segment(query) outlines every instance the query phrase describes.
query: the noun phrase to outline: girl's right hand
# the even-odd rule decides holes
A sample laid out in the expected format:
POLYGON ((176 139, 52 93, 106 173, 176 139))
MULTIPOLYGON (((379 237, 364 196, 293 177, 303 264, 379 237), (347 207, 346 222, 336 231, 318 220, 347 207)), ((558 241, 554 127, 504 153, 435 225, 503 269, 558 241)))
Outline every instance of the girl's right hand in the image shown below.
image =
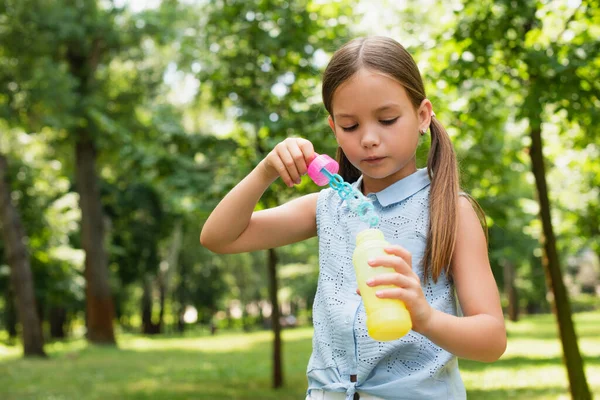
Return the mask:
POLYGON ((301 182, 301 176, 305 174, 311 161, 316 157, 312 143, 306 139, 300 138, 288 138, 275 146, 273 150, 266 156, 261 163, 269 177, 275 179, 280 176, 286 185, 290 187, 301 182))

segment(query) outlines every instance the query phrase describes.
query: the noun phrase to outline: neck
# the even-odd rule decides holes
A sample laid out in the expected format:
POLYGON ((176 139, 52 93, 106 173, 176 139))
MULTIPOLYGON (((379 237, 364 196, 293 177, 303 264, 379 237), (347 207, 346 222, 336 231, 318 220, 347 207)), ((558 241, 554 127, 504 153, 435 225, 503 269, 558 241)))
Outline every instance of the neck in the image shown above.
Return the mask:
POLYGON ((376 193, 381 191, 385 189, 400 180, 405 178, 410 175, 411 175, 417 171, 416 164, 413 158, 413 162, 408 164, 392 174, 382 178, 376 178, 369 176, 363 174, 362 187, 361 189, 364 195, 371 193, 376 193))

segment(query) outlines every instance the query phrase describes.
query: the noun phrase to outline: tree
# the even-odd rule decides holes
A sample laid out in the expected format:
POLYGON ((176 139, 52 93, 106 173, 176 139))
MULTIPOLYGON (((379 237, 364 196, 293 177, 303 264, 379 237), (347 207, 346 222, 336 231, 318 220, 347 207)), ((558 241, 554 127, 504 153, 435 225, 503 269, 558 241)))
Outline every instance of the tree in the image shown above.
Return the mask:
POLYGON ((6 258, 11 268, 11 283, 14 291, 18 318, 22 325, 24 353, 25 356, 45 356, 43 336, 34 293, 33 281, 28 251, 25 244, 25 231, 18 211, 12 202, 11 196, 12 192, 8 177, 8 163, 6 157, 0 153, 0 224, 2 228, 2 234, 5 245, 6 258))
MULTIPOLYGON (((294 1, 271 0, 267 1, 235 1, 209 4, 206 8, 207 22, 199 46, 184 46, 180 65, 183 69, 201 59, 200 80, 216 106, 235 116, 236 126, 230 135, 240 146, 231 163, 235 168, 228 176, 229 183, 239 182, 241 176, 252 168, 280 141, 289 136, 298 135, 311 139, 320 153, 332 152, 334 140, 326 141, 322 132, 328 130, 318 95, 314 90, 319 84, 323 58, 348 39, 349 33, 347 26, 350 22, 351 4, 344 2, 321 4, 311 1, 294 1)), ((276 249, 268 249, 266 258, 272 307, 272 323, 274 334, 273 361, 273 386, 280 387, 283 383, 278 299, 277 258, 276 249)), ((274 184, 265 194, 259 204, 259 208, 275 206, 297 194, 274 184)), ((313 189, 308 185, 303 191, 313 189)))
MULTIPOLYGON (((76 198, 73 193, 69 193, 69 181, 64 172, 62 164, 54 158, 53 149, 45 143, 46 132, 40 135, 30 135, 17 129, 8 130, 8 135, 2 137, 3 148, 10 163, 7 177, 11 185, 11 198, 18 213, 24 229, 27 234, 24 238, 35 288, 36 311, 43 326, 49 323, 51 338, 63 338, 66 334, 65 329, 84 303, 84 288, 79 279, 82 273, 81 251, 70 247, 70 240, 78 230, 79 212, 76 198)), ((6 292, 7 301, 13 302, 10 288, 5 279, 0 279, 0 291, 6 292)), ((13 329, 11 308, 5 309, 9 331, 13 329)), ((4 256, 0 244, 0 260, 7 260, 4 256)))
POLYGON ((159 313, 159 320, 156 324, 152 321, 153 309, 152 293, 154 279, 157 275, 159 263, 159 243, 166 233, 166 218, 161 199, 156 190, 147 184, 134 183, 128 185, 123 192, 116 191, 113 202, 107 212, 111 217, 113 229, 112 239, 113 249, 112 261, 117 265, 117 272, 123 287, 135 282, 142 286, 143 292, 141 308, 142 312, 142 333, 147 334, 162 333, 165 294, 164 287, 160 286, 161 301, 159 313))
POLYGON ((108 280, 107 260, 103 242, 104 231, 96 168, 97 146, 95 142, 95 134, 88 114, 95 83, 94 76, 107 48, 114 44, 115 37, 110 30, 110 22, 115 15, 98 9, 95 1, 82 2, 74 6, 41 2, 33 0, 25 2, 8 2, 3 12, 10 23, 3 33, 3 46, 6 53, 15 57, 22 69, 13 77, 22 97, 26 99, 25 104, 14 101, 11 105, 16 111, 29 116, 28 124, 31 128, 49 123, 58 128, 66 128, 73 139, 75 153, 76 179, 82 213, 82 244, 86 253, 85 267, 87 311, 86 319, 89 340, 98 343, 115 343, 112 321, 114 313, 108 280), (49 91, 44 92, 45 97, 35 98, 35 91, 39 89, 30 83, 38 79, 43 83, 49 71, 44 71, 43 67, 50 64, 62 79, 63 87, 57 88, 58 106, 46 106, 50 101, 49 91), (55 115, 49 114, 43 123, 36 119, 40 117, 35 107, 45 107, 45 111, 56 111, 55 115), (25 37, 39 45, 32 48, 23 47, 25 37), (67 116, 61 118, 58 114, 63 111, 61 105, 67 108, 67 116), (44 38, 44 43, 40 43, 40 38, 44 38), (61 29, 66 26, 73 29, 61 29))
MULTIPOLYGON (((364 11, 365 17, 359 27, 367 35, 375 33, 393 37, 405 46, 419 64, 428 96, 440 121, 444 124, 454 144, 460 167, 461 189, 475 198, 485 211, 489 232, 489 252, 492 271, 499 285, 509 289, 506 294, 509 317, 516 320, 520 306, 533 310, 543 310, 546 305, 544 275, 538 273, 539 258, 534 255, 539 245, 533 234, 536 214, 522 204, 530 205, 533 189, 527 180, 526 170, 527 156, 522 151, 522 136, 505 126, 511 119, 512 103, 506 104, 511 92, 499 82, 473 78, 465 82, 456 78, 454 65, 459 56, 454 40, 449 40, 460 15, 460 2, 391 2, 387 0, 375 0, 368 5, 361 3, 356 12, 364 11)), ((423 140, 417 150, 417 166, 425 167, 430 145, 429 140, 423 140)))
POLYGON ((448 74, 462 82, 472 79, 486 79, 492 82, 500 82, 509 87, 523 101, 514 119, 527 121, 526 129, 530 140, 529 151, 531 166, 535 181, 543 232, 540 239, 544 249, 542 263, 546 272, 547 284, 553 295, 552 305, 556 316, 567 369, 572 397, 578 399, 589 399, 590 395, 571 317, 571 308, 562 277, 552 220, 542 141, 543 122, 548 113, 565 110, 569 119, 590 126, 598 123, 599 116, 596 109, 600 96, 598 70, 589 66, 599 61, 600 43, 592 37, 587 27, 600 17, 597 5, 594 1, 582 2, 578 8, 568 9, 567 5, 554 3, 542 4, 536 1, 519 2, 503 1, 481 3, 466 1, 455 31, 460 57, 448 74), (545 27, 544 17, 549 15, 563 23, 560 30, 545 27), (560 15, 569 15, 566 20, 560 15))
POLYGON ((163 75, 167 61, 160 57, 161 45, 172 39, 170 26, 182 10, 175 1, 164 1, 158 9, 136 14, 115 6, 112 2, 99 2, 95 0, 47 2, 40 0, 15 1, 7 0, 0 9, 3 20, 7 22, 0 33, 3 55, 12 62, 8 76, 2 76, 11 89, 6 101, 8 114, 20 116, 11 122, 14 126, 23 126, 27 132, 38 132, 48 126, 58 133, 53 143, 63 162, 73 170, 82 213, 81 226, 81 245, 86 253, 85 267, 86 289, 86 318, 89 341, 96 343, 115 344, 113 325, 114 310, 107 265, 108 257, 104 242, 105 232, 105 219, 100 193, 103 169, 102 159, 107 153, 118 152, 122 144, 145 138, 143 118, 147 115, 138 108, 144 101, 149 102, 161 94, 163 75))

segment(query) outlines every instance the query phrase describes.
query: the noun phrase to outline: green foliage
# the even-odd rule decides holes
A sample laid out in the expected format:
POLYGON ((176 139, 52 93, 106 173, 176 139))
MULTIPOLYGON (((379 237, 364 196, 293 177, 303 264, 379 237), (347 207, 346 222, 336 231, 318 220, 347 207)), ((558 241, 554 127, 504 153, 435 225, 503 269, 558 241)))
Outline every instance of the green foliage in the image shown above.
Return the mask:
MULTIPOLYGON (((358 1, 260 0, 193 3, 169 0, 135 13, 110 1, 79 1, 7 0, 0 4, 0 150, 10 157, 15 200, 24 219, 40 303, 68 303, 73 311, 82 310, 83 287, 77 197, 73 192, 73 145, 78 127, 88 129, 96 139, 104 207, 109 227, 108 245, 119 308, 136 313, 139 309, 139 281, 145 273, 156 274, 170 247, 173 228, 182 222, 184 236, 178 264, 174 266, 167 304, 174 314, 187 305, 195 305, 202 321, 207 322, 233 298, 248 303, 268 298, 263 253, 219 257, 198 246, 198 236, 203 221, 221 198, 280 141, 292 135, 309 138, 318 152, 334 155, 336 145, 327 123, 320 96, 321 72, 332 51, 356 34, 385 33, 384 27, 408 47, 422 67, 428 93, 438 117, 448 129, 461 162, 462 187, 483 205, 490 227, 490 256, 495 276, 503 287, 502 263, 509 261, 517 267, 517 286, 522 307, 546 309, 545 282, 540 268, 539 225, 524 134, 528 123, 542 123, 555 224, 561 252, 567 258, 588 247, 600 255, 600 177, 598 136, 600 15, 597 1, 559 2, 493 0, 398 4, 382 0, 378 4, 358 1), (370 26, 357 25, 362 11, 379 15, 370 26), (544 103, 540 119, 529 112, 544 103)), ((317 274, 317 241, 309 241, 278 250, 281 265, 301 265, 298 275, 282 268, 280 297, 301 298, 310 304, 317 274)), ((306 178, 294 189, 274 184, 257 208, 275 205, 318 188, 306 178)), ((423 167, 430 144, 425 140, 418 150, 419 165, 423 167)), ((8 269, 0 270, 0 292, 8 286, 8 269)))
MULTIPOLYGON (((570 121, 576 121, 578 133, 565 141, 565 135, 545 151, 555 161, 566 148, 574 148, 575 155, 587 147, 593 152, 597 130, 591 128, 597 123, 600 92, 598 70, 592 71, 588 66, 600 63, 598 33, 594 23, 600 16, 594 2, 584 2, 578 7, 558 2, 465 1, 456 11, 457 21, 452 31, 454 40, 447 41, 442 52, 446 60, 436 68, 436 77, 444 82, 442 88, 456 100, 449 107, 457 115, 451 123, 463 164, 468 167, 463 172, 465 185, 481 203, 489 218, 492 264, 497 265, 507 260, 518 266, 522 298, 543 299, 544 277, 535 273, 539 266, 541 253, 536 242, 541 234, 541 226, 537 220, 538 209, 535 205, 532 182, 525 172, 529 169, 528 140, 524 135, 527 125, 536 126, 543 122, 544 136, 548 139, 553 124, 560 130, 570 121)), ((572 238, 585 235, 595 243, 597 235, 582 227, 577 231, 570 229, 563 247, 570 247, 565 254, 578 252, 584 244, 572 238)), ((568 220, 577 220, 576 225, 588 226, 581 207, 573 214, 563 213, 554 223, 558 227, 571 225, 568 220)), ((560 193, 565 185, 549 179, 551 194, 560 193)), ((590 218, 596 219, 595 200, 590 198, 590 218)), ((561 171, 571 177, 577 168, 561 171)), ((585 190, 585 185, 569 188, 574 191, 585 190)), ((549 168, 549 176, 553 176, 553 169, 549 168)), ((501 282, 502 274, 495 271, 501 282)), ((587 186, 587 190, 598 190, 587 186)))
POLYGON ((233 132, 233 138, 239 142, 240 148, 236 155, 237 175, 244 174, 255 165, 279 142, 289 136, 301 136, 313 141, 315 148, 323 152, 332 152, 334 141, 330 135, 324 134, 328 129, 319 94, 316 90, 319 86, 323 57, 347 40, 349 34, 346 15, 350 15, 350 5, 343 2, 325 4, 309 1, 272 1, 237 1, 225 3, 213 3, 207 6, 208 21, 201 40, 205 51, 199 77, 215 105, 227 109, 239 124, 239 129, 233 132))
MULTIPOLYGON (((199 209, 204 197, 198 195, 198 188, 210 186, 210 166, 195 162, 196 155, 226 142, 213 138, 184 132, 179 112, 167 102, 164 75, 172 51, 169 46, 178 38, 181 26, 172 22, 192 18, 188 7, 166 0, 158 8, 135 14, 125 8, 116 8, 113 3, 88 0, 51 2, 29 0, 5 2, 0 10, 2 25, 0 32, 0 63, 7 66, 0 71, 0 85, 9 89, 6 96, 0 96, 0 118, 5 118, 9 128, 18 127, 39 137, 47 143, 46 154, 61 161, 61 180, 73 174, 72 146, 81 128, 89 131, 95 138, 99 150, 98 169, 103 180, 105 209, 113 227, 115 272, 119 279, 112 281, 115 287, 128 284, 149 272, 155 272, 160 261, 159 246, 169 228, 170 217, 199 209)), ((30 241, 35 261, 38 256, 46 260, 40 273, 34 266, 36 279, 42 279, 38 291, 49 294, 48 285, 56 283, 43 273, 52 271, 53 278, 61 270, 79 273, 73 260, 66 260, 60 267, 49 264, 39 241, 30 241)), ((42 223, 41 213, 50 203, 34 205, 32 201, 20 207, 23 213, 37 213, 35 219, 25 215, 27 231, 51 238, 56 232, 38 229, 35 224, 42 223)), ((73 241, 60 245, 80 247, 74 232, 70 231, 73 241)), ((31 199, 43 201, 50 189, 31 199)), ((67 296, 58 294, 65 301, 69 301, 67 296)))
MULTIPOLYGON (((198 43, 183 42, 180 66, 193 69, 195 62, 199 62, 200 97, 205 96, 213 106, 222 110, 225 115, 233 119, 233 128, 227 136, 237 144, 235 150, 223 157, 216 153, 204 153, 213 158, 215 174, 208 193, 218 200, 245 176, 277 143, 290 136, 302 136, 312 141, 317 152, 334 154, 335 142, 329 130, 318 90, 324 58, 348 39, 351 9, 349 1, 324 4, 311 1, 241 1, 208 3, 204 9, 206 16, 205 30, 199 35, 198 43)), ((256 254, 250 259, 239 256, 228 256, 214 262, 223 265, 221 271, 232 291, 228 297, 240 299, 243 304, 267 297, 267 281, 261 255, 256 254)), ((272 207, 302 193, 317 189, 314 185, 300 185, 296 192, 280 184, 274 184, 263 197, 257 208, 272 207)), ((311 292, 309 288, 301 290, 303 295, 311 292)))
MULTIPOLYGON (((54 306, 65 307, 69 313, 74 312, 81 307, 84 296, 84 287, 82 277, 82 262, 81 255, 69 247, 69 236, 73 231, 73 224, 77 224, 78 216, 74 199, 67 194, 68 183, 61 175, 60 163, 47 157, 47 147, 43 140, 27 138, 25 134, 15 135, 19 140, 8 140, 4 142, 9 164, 8 176, 11 183, 12 198, 26 229, 26 239, 30 254, 30 262, 34 278, 35 296, 42 312, 46 313, 54 306), (27 154, 24 161, 18 154, 27 154), (55 182, 53 186, 48 183, 55 182)), ((0 271, 0 291, 5 292, 9 284, 9 270, 7 266, 0 271)))
POLYGON ((112 255, 113 261, 117 266, 118 275, 122 284, 127 285, 141 277, 156 272, 159 262, 158 245, 160 240, 164 238, 167 232, 167 219, 158 193, 150 186, 138 184, 130 186, 124 191, 115 193, 116 198, 106 214, 113 220, 112 227, 112 255))

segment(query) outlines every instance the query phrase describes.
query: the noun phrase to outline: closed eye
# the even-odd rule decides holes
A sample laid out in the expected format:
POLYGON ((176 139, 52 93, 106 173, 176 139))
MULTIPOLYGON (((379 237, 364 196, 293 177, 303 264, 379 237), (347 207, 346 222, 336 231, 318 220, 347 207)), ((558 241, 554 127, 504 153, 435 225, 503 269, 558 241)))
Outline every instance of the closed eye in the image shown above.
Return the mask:
POLYGON ((398 119, 398 117, 395 118, 386 120, 380 120, 380 124, 381 123, 384 125, 393 125, 398 119))
POLYGON ((347 127, 341 127, 343 131, 349 132, 352 131, 356 130, 358 126, 358 124, 354 124, 354 125, 347 127))

